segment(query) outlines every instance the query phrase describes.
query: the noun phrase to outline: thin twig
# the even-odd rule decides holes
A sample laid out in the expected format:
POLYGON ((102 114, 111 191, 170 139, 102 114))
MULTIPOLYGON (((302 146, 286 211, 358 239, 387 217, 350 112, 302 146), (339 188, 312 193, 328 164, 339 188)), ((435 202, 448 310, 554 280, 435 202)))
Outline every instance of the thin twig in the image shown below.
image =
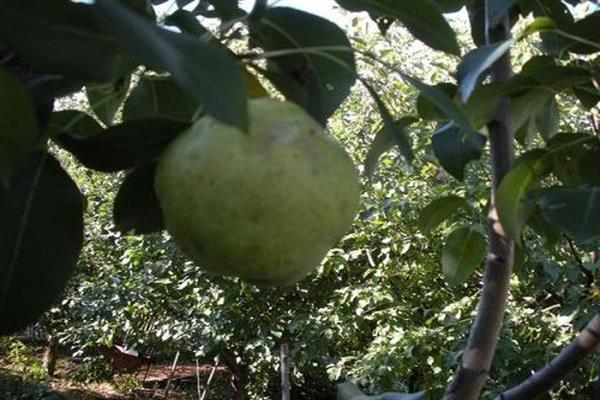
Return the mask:
POLYGON ((542 369, 517 386, 506 391, 501 394, 501 400, 525 400, 534 399, 550 390, 556 384, 576 368, 578 364, 600 344, 600 314, 596 314, 583 331, 579 334, 577 338, 572 342, 556 357, 542 369))

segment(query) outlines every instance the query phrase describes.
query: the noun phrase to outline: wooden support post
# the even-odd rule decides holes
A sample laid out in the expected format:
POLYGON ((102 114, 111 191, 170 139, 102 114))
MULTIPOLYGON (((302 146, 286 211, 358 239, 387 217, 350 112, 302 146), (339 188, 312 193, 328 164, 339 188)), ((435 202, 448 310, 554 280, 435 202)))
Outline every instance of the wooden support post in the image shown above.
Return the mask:
POLYGON ((177 352, 174 359, 170 373, 165 390, 165 391, 164 399, 167 400, 170 387, 170 386, 174 373, 176 369, 180 353, 178 350, 177 352))
POLYGON ((281 381, 282 400, 290 400, 290 379, 289 375, 290 371, 291 360, 289 352, 289 346, 286 344, 282 344, 280 350, 281 381))

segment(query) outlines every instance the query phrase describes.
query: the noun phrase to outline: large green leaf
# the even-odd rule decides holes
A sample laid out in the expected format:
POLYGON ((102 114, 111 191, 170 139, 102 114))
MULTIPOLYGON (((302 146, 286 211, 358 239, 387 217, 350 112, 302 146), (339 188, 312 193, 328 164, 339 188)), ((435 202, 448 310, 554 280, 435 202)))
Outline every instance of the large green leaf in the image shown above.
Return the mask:
POLYGON ((433 150, 437 159, 445 170, 458 180, 462 181, 464 177, 465 168, 468 163, 481 157, 482 152, 486 142, 486 137, 477 132, 471 131, 464 131, 451 123, 435 133, 432 138, 433 150))
POLYGON ((261 46, 267 53, 290 50, 294 53, 269 58, 267 78, 289 99, 300 105, 319 122, 324 123, 345 99, 356 80, 356 67, 353 51, 344 31, 331 21, 302 11, 290 8, 277 7, 269 9, 259 20, 252 20, 250 24, 250 33, 252 41, 261 46))
POLYGON ((429 233, 439 225, 457 212, 462 208, 467 208, 468 204, 464 198, 454 195, 439 198, 433 201, 422 210, 421 210, 418 221, 419 230, 425 234, 429 233))
POLYGON ((215 45, 197 40, 190 36, 176 33, 162 29, 124 7, 114 0, 98 0, 95 4, 95 11, 104 28, 115 36, 123 48, 134 58, 156 70, 170 72, 173 80, 196 101, 204 105, 206 113, 225 123, 236 126, 245 131, 247 127, 247 108, 246 85, 242 67, 227 53, 215 45))
POLYGON ((584 242, 600 236, 600 187, 587 187, 569 188, 557 187, 545 192, 538 201, 539 206, 542 214, 547 221, 556 228, 571 235, 576 240, 584 242))
POLYGON ((196 115, 199 114, 199 104, 179 87, 172 79, 166 77, 150 76, 143 76, 131 92, 125 103, 123 111, 123 119, 126 120, 148 117, 154 117, 167 118, 184 122, 191 122, 196 115))
POLYGON ((600 11, 591 14, 569 26, 563 29, 569 35, 568 39, 563 39, 563 46, 567 51, 578 54, 591 54, 600 52, 600 31, 599 27, 600 23, 600 11))
POLYGON ((352 11, 368 11, 372 13, 377 13, 396 18, 418 39, 422 41, 435 50, 439 50, 456 55, 460 55, 460 49, 454 32, 442 14, 442 11, 436 2, 432 0, 421 0, 417 1, 407 0, 336 0, 336 2, 346 9, 352 11))
POLYGON ((129 75, 114 82, 100 85, 88 85, 86 88, 86 93, 89 104, 95 115, 106 125, 112 125, 115 116, 123 102, 128 92, 131 79, 129 75))
POLYGON ((580 160, 583 156, 593 145, 599 142, 594 136, 583 133, 569 133, 561 132, 550 139, 547 144, 547 148, 550 152, 550 157, 552 164, 552 172, 564 185, 573 186, 582 185, 580 168, 582 165, 580 160))
POLYGON ((89 168, 104 172, 113 172, 133 168, 154 161, 162 152, 167 145, 180 133, 187 128, 189 124, 162 118, 146 118, 127 121, 109 128, 104 131, 92 136, 83 138, 75 132, 65 130, 53 137, 58 144, 70 152, 84 165, 89 168))
POLYGON ((66 75, 71 79, 81 79, 85 81, 106 82, 120 78, 133 69, 135 65, 131 59, 122 53, 116 41, 99 27, 94 17, 92 6, 75 3, 69 0, 1 0, 0 5, 0 37, 18 56, 21 61, 38 72, 62 74, 66 75))
POLYGON ((129 173, 121 185, 116 197, 113 210, 114 223, 117 229, 122 232, 126 232, 133 231, 138 234, 145 234, 160 231, 165 228, 161 210, 154 188, 154 179, 156 167, 156 162, 148 165, 135 169, 129 173))
POLYGON ((523 154, 517 161, 512 169, 503 179, 496 194, 496 208, 500 221, 505 233, 512 239, 520 242, 520 235, 523 228, 532 214, 534 210, 533 206, 526 201, 528 192, 549 170, 549 162, 546 151, 539 149, 523 154))
POLYGON ((0 187, 8 184, 14 169, 32 154, 40 139, 37 129, 36 115, 33 103, 28 93, 15 76, 5 71, 0 68, 0 187))
POLYGON ((0 189, 0 271, 0 334, 9 334, 19 331, 32 323, 58 299, 75 267, 83 240, 83 217, 84 199, 75 184, 52 156, 44 153, 36 153, 31 159, 27 166, 19 170, 9 188, 0 189))
POLYGON ((486 248, 486 239, 481 233, 469 228, 464 227, 458 229, 451 233, 447 239, 442 251, 442 267, 445 279, 450 285, 457 285, 466 281, 480 264, 485 254, 486 248))

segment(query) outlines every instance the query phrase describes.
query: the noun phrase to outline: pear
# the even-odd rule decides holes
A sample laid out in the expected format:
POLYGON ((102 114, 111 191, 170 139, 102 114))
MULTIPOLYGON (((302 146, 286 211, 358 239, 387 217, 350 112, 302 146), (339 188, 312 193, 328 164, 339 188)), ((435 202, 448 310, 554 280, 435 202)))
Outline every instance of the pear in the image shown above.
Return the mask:
POLYGON ((177 137, 160 157, 155 178, 155 187, 167 228, 173 239, 185 254, 205 270, 220 275, 235 276, 260 285, 291 285, 299 281, 320 264, 330 248, 336 244, 350 227, 357 212, 360 194, 358 174, 351 160, 338 143, 324 131, 320 125, 294 103, 262 98, 249 101, 249 132, 244 132, 207 116, 200 119, 188 130, 177 137))

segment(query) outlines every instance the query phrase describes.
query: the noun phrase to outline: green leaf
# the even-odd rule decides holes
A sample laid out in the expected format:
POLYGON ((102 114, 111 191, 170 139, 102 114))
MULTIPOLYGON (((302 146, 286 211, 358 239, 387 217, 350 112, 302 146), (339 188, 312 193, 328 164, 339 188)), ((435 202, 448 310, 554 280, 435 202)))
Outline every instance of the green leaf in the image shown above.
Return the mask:
POLYGON ((556 228, 568 234, 578 241, 583 242, 593 239, 600 236, 600 187, 590 187, 568 188, 558 187, 547 191, 538 201, 539 206, 542 214, 547 221, 556 228))
POLYGON ((556 243, 561 239, 561 235, 560 231, 555 228, 547 222, 543 216, 539 207, 536 202, 535 208, 528 222, 528 225, 541 236, 544 240, 545 247, 551 250, 555 247, 556 243))
MULTIPOLYGON (((417 98, 416 105, 418 114, 422 119, 427 120, 447 120, 448 118, 446 114, 442 111, 434 104, 421 92, 420 92, 417 98)), ((457 86, 451 83, 447 82, 442 82, 433 86, 440 89, 450 98, 453 98, 457 92, 457 86)))
POLYGON ((466 281, 480 264, 486 252, 486 239, 482 234, 469 228, 464 227, 456 230, 448 237, 442 251, 442 266, 445 279, 451 285, 457 285, 466 281))
POLYGON ((536 17, 532 22, 528 24, 519 37, 519 40, 523 39, 533 34, 538 32, 556 29, 557 26, 553 20, 547 17, 536 17))
POLYGON ((131 79, 129 75, 123 78, 109 84, 97 85, 88 85, 86 88, 86 95, 91 108, 96 116, 106 125, 112 125, 115 116, 123 102, 128 92, 131 79))
POLYGON ((90 137, 83 138, 74 132, 66 131, 53 138, 59 145, 75 155, 78 160, 86 167, 103 172, 113 172, 133 168, 153 161, 161 154, 164 149, 175 137, 190 125, 168 119, 154 118, 145 118, 127 121, 109 128, 104 131, 90 137))
POLYGON ((440 198, 433 201, 422 210, 421 210, 418 221, 418 226, 422 233, 428 234, 439 225, 457 212, 462 208, 467 208, 468 204, 464 198, 453 195, 440 198))
MULTIPOLYGON (((405 129, 411 124, 417 121, 415 117, 404 117, 397 121, 392 121, 388 123, 384 122, 384 125, 376 135, 368 150, 364 163, 365 167, 364 172, 364 177, 371 178, 377 168, 380 157, 396 144, 406 159, 405 146, 411 146, 408 142, 408 134, 405 129)), ((410 154, 412 155, 412 151, 409 147, 410 154)))
POLYGON ((516 4, 518 0, 487 0, 488 14, 489 23, 490 28, 493 28, 499 24, 502 20, 504 16, 508 13, 512 6, 516 4))
POLYGON ((474 49, 463 57, 457 69, 457 75, 459 83, 459 93, 462 101, 465 103, 472 93, 475 87, 480 79, 481 75, 509 50, 514 43, 514 39, 507 39, 507 40, 474 49))
POLYGON ((26 161, 36 148, 41 138, 37 131, 36 113, 30 96, 15 76, 0 69, 0 187, 7 185, 14 170, 22 163, 26 161))
POLYGON ((599 27, 600 23, 600 10, 591 14, 569 26, 564 28, 564 30, 569 36, 566 40, 564 37, 562 43, 566 51, 577 54, 584 54, 584 55, 596 53, 600 51, 600 31, 599 27))
POLYGON ((486 142, 486 137, 479 133, 471 131, 462 131, 459 127, 449 124, 436 132, 432 138, 433 150, 436 157, 444 169, 454 177, 461 181, 464 179, 464 173, 465 167, 469 162, 480 158, 486 142))
POLYGON ((76 110, 61 110, 63 111, 54 112, 51 117, 47 132, 48 136, 55 137, 61 134, 66 133, 74 137, 81 139, 85 139, 95 135, 102 131, 102 128, 94 118, 83 112, 76 110))
POLYGON ((593 81, 589 81, 573 87, 573 91, 583 107, 587 110, 589 110, 596 106, 600 101, 600 92, 594 85, 593 81))
POLYGON ((443 13, 453 13, 458 11, 467 4, 469 0, 435 0, 435 1, 441 9, 443 13))
POLYGON ((156 162, 148 165, 135 169, 128 174, 120 187, 115 200, 113 212, 113 217, 116 228, 123 233, 133 231, 137 234, 146 234, 160 231, 166 228, 165 227, 159 202, 154 189, 154 179, 156 167, 156 162))
POLYGON ((419 90, 422 95, 439 110, 443 113, 464 131, 469 132, 473 132, 473 127, 469 118, 462 108, 452 100, 445 87, 443 86, 432 86, 424 83, 418 79, 406 74, 399 72, 402 78, 419 90))
POLYGON ((172 80, 166 77, 150 76, 143 76, 131 92, 125 103, 123 111, 123 120, 151 117, 166 118, 184 122, 191 122, 194 118, 198 116, 200 105, 186 93, 172 80))
POLYGON ((600 147, 597 143, 593 148, 585 151, 581 156, 579 160, 579 164, 578 168, 580 181, 584 184, 592 186, 596 186, 600 187, 600 147))
POLYGON ((181 31, 186 33, 196 38, 200 38, 208 32, 206 28, 200 23, 194 14, 186 10, 180 9, 165 17, 164 23, 169 26, 174 26, 178 27, 181 31))
POLYGON ((527 201, 526 197, 531 187, 549 172, 549 163, 546 150, 537 149, 526 153, 518 159, 511 171, 504 177, 498 189, 496 196, 496 208, 500 222, 507 236, 520 243, 520 235, 523 228, 532 214, 533 210, 532 206, 527 201))
POLYGON ((560 114, 557 102, 555 98, 553 98, 542 107, 542 111, 536 116, 535 122, 540 134, 545 141, 548 141, 558 133, 560 121, 560 114))
POLYGON ((247 104, 245 79, 241 65, 232 58, 223 50, 215 45, 197 40, 187 35, 174 33, 160 28, 137 15, 113 0, 97 0, 94 6, 99 22, 117 38, 122 47, 136 59, 154 69, 171 72, 171 78, 196 101, 203 104, 207 113, 222 122, 235 126, 245 131, 247 127, 247 104))
POLYGON ((135 63, 121 52, 115 40, 98 26, 91 6, 72 2, 68 0, 27 0, 2 0, 0 4, 0 38, 16 53, 20 60, 38 72, 63 74, 72 79, 97 82, 107 82, 115 80, 125 75, 135 67, 135 63))
POLYGON ((53 157, 47 154, 36 153, 25 167, 18 171, 10 187, 0 190, 0 272, 0 335, 15 333, 36 321, 42 313, 57 301, 75 267, 83 240, 83 216, 84 200, 76 185, 53 157))
POLYGON ((447 21, 442 15, 442 11, 436 2, 432 0, 421 0, 417 1, 405 0, 336 0, 336 2, 346 9, 352 11, 367 11, 371 13, 378 13, 396 18, 417 38, 435 50, 439 50, 456 55, 460 55, 460 49, 454 32, 447 21))
POLYGON ((305 12, 290 8, 278 7, 269 9, 259 20, 252 20, 250 24, 250 33, 252 41, 260 46, 267 52, 286 51, 290 50, 294 53, 268 58, 268 71, 265 75, 288 99, 300 105, 318 121, 324 124, 327 120, 345 99, 356 80, 356 68, 353 50, 344 31, 331 21, 305 12))
POLYGON ((563 184, 571 186, 577 186, 581 184, 580 175, 580 161, 586 150, 590 148, 597 140, 594 136, 582 133, 559 133, 549 140, 546 147, 550 153, 549 157, 552 163, 552 172, 563 184))

